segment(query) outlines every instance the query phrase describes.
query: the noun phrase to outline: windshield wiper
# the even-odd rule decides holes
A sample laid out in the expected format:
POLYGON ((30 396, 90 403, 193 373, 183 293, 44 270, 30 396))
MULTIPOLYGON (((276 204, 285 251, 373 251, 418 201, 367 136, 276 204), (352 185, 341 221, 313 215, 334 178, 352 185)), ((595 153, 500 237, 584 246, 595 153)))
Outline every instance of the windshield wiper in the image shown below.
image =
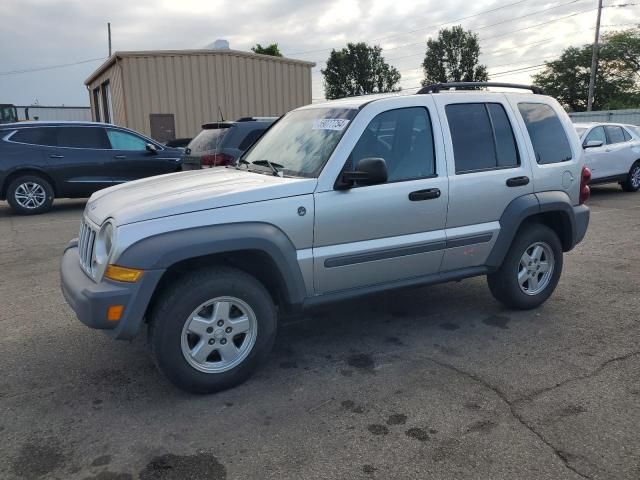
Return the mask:
POLYGON ((274 162, 270 162, 270 161, 265 159, 263 160, 257 160, 250 163, 253 164, 262 166, 265 165, 269 167, 272 171, 274 176, 282 176, 280 171, 277 167, 281 168, 279 169, 284 169, 284 166, 274 162))

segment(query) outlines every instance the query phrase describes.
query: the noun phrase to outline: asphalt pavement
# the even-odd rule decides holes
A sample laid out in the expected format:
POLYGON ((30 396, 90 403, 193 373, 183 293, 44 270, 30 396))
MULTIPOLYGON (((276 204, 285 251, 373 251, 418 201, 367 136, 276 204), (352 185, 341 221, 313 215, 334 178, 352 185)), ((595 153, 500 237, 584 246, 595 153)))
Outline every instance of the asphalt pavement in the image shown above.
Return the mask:
POLYGON ((281 326, 275 350, 266 365, 244 385, 215 395, 195 396, 180 392, 159 375, 154 366, 143 336, 132 342, 115 341, 80 324, 60 294, 58 266, 65 243, 77 234, 84 201, 57 201, 51 213, 30 217, 12 216, 6 203, 0 202, 0 479, 93 479, 97 480, 234 479, 634 479, 640 479, 640 194, 623 193, 616 185, 594 188, 591 223, 585 241, 565 257, 564 273, 554 296, 539 309, 526 312, 506 311, 491 296, 483 278, 380 295, 327 307, 281 326))

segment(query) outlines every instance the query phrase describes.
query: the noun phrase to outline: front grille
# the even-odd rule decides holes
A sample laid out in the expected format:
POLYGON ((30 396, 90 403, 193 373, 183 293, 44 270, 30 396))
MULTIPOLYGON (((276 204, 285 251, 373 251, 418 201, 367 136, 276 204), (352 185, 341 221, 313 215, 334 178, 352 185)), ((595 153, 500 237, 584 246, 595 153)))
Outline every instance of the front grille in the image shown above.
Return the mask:
POLYGON ((92 229, 90 225, 83 219, 81 223, 79 235, 78 245, 80 261, 81 266, 86 273, 92 276, 92 257, 96 235, 96 231, 92 229))

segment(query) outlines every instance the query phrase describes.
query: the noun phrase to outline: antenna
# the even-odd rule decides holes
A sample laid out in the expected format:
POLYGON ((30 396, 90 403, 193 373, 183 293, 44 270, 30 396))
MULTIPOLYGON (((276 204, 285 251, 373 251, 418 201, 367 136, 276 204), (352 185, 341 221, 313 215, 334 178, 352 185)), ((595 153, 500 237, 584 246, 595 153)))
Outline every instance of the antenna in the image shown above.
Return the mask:
POLYGON ((218 105, 218 108, 220 117, 220 121, 224 121, 224 119, 220 105, 218 105))

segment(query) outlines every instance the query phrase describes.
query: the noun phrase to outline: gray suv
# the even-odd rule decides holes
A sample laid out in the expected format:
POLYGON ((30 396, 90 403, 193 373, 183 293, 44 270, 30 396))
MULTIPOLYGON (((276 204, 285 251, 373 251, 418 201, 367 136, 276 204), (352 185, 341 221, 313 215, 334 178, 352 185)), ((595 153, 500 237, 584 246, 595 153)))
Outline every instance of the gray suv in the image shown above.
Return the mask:
POLYGON ((543 303, 554 291, 563 269, 563 255, 584 238, 588 223, 589 171, 584 166, 582 145, 567 115, 556 101, 530 86, 534 93, 505 93, 477 90, 489 84, 460 84, 429 85, 415 95, 387 95, 353 98, 302 107, 283 116, 243 156, 235 167, 176 173, 109 188, 93 194, 84 212, 79 237, 67 246, 62 262, 62 291, 81 322, 119 339, 132 339, 147 322, 152 351, 159 369, 176 385, 191 392, 214 392, 241 383, 263 362, 274 342, 279 315, 365 294, 486 275, 492 295, 509 308, 532 309, 543 303), (475 87, 470 91, 450 91, 451 87, 475 87))

